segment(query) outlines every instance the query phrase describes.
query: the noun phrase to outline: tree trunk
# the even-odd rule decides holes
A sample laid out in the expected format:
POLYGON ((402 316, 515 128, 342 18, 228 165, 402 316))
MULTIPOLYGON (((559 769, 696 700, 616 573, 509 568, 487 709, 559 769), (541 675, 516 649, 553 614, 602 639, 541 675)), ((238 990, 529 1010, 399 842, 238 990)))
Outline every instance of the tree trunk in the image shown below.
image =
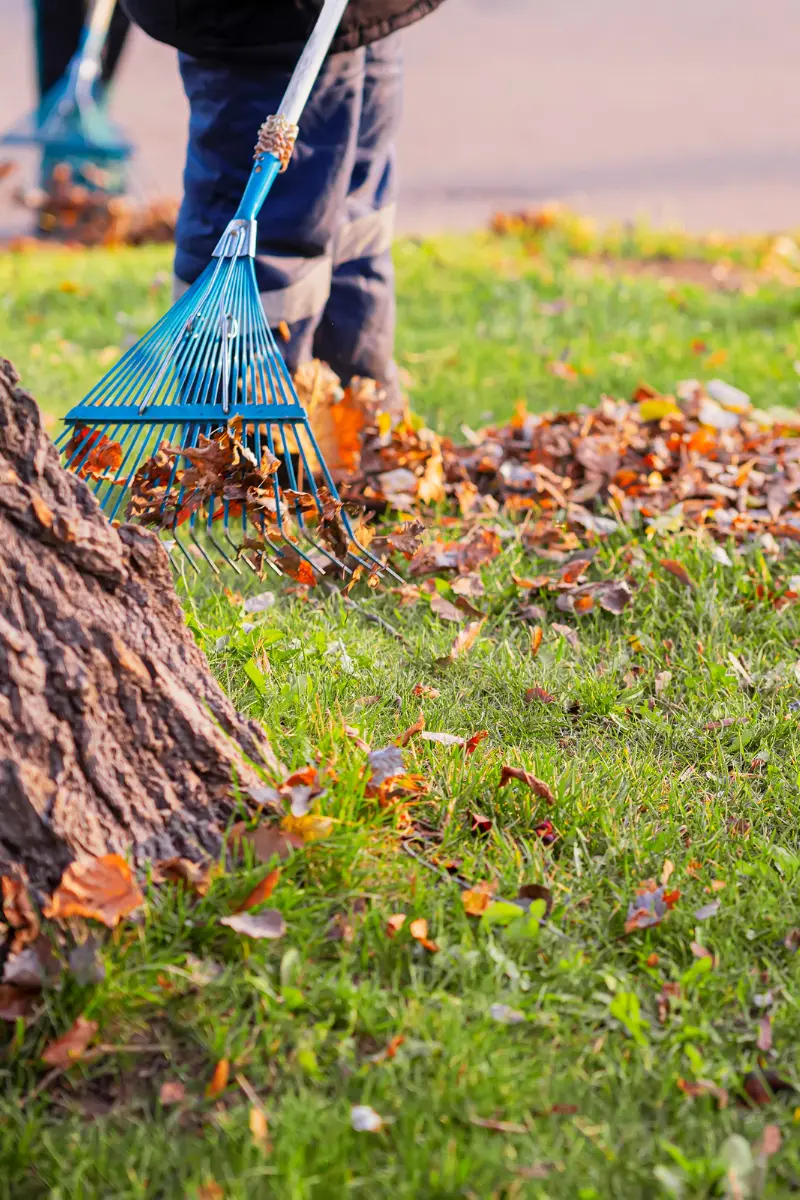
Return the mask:
POLYGON ((38 406, 22 388, 12 365, 0 358, 0 874, 22 866, 35 884, 53 884, 68 861, 81 854, 132 853, 135 860, 214 855, 236 799, 232 779, 242 790, 261 782, 253 765, 273 767, 274 757, 259 725, 238 715, 215 681, 185 624, 165 550, 153 533, 132 525, 112 528, 84 482, 61 469, 57 452, 42 429, 38 406))

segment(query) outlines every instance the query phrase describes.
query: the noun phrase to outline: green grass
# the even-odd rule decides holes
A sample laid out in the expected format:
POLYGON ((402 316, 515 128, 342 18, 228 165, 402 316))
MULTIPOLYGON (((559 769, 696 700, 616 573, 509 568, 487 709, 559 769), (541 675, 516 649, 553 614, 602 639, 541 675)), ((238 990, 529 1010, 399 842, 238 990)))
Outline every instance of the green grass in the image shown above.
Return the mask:
MULTIPOLYGON (((218 923, 265 872, 255 865, 221 874, 199 902, 166 887, 149 889, 145 920, 126 923, 104 943, 105 981, 85 988, 69 978, 27 1029, 6 1027, 0 1069, 0 1197, 337 1199, 344 1196, 598 1199, 619 1197, 748 1195, 724 1183, 723 1148, 733 1134, 755 1144, 768 1122, 784 1134, 760 1194, 789 1197, 800 1179, 795 1102, 750 1109, 734 1102, 743 1076, 761 1061, 800 1087, 800 961, 782 942, 800 919, 798 628, 796 609, 774 610, 759 585, 800 570, 800 562, 767 560, 754 548, 724 566, 694 537, 653 544, 635 529, 605 544, 591 572, 634 577, 635 603, 619 618, 600 612, 567 619, 551 605, 547 618, 579 624, 580 655, 547 630, 539 656, 531 658, 529 628, 512 618, 518 594, 510 576, 548 569, 513 540, 484 572, 489 618, 471 654, 447 667, 437 666, 456 629, 384 592, 346 610, 337 598, 281 598, 256 618, 206 580, 184 595, 188 621, 236 705, 263 723, 288 768, 319 760, 337 772, 320 808, 335 819, 333 834, 288 860, 272 900, 289 925, 279 943, 248 942, 218 923), (342 731, 349 724, 379 748, 416 720, 421 706, 428 730, 490 734, 471 757, 442 745, 411 741, 408 765, 432 787, 412 813, 442 835, 421 857, 458 860, 466 880, 496 879, 504 897, 526 882, 547 884, 555 907, 537 936, 487 929, 464 913, 459 887, 400 850, 401 814, 364 796, 363 754, 342 731), (100 1022, 101 1042, 127 1046, 140 1035, 161 1050, 95 1058, 31 1097, 43 1070, 36 1057, 80 1012, 100 1022), (638 883, 661 874, 668 859, 681 899, 660 927, 624 936, 625 913, 638 883), (237 1071, 257 1090, 269 1116, 270 1153, 253 1141, 237 1071), (515 782, 499 790, 500 767, 523 764, 547 782, 557 797, 550 809, 515 782), (732 1094, 727 1109, 680 1091, 678 1080, 712 1079, 732 1094), (366 897, 351 944, 326 939, 329 920, 366 897), (382 1134, 354 1133, 349 1123, 352 1104, 369 1104, 391 1122, 382 1134), (772 993, 774 1051, 760 1056, 755 1039, 766 992, 772 993), (205 1086, 220 1058, 232 1060, 231 1085, 217 1102, 203 1098, 205 1086), (431 955, 408 936, 408 920, 424 915, 440 951, 431 955), (659 557, 680 558, 697 585, 689 591, 657 567, 659 557), (162 1110, 158 1090, 167 1078, 186 1083, 186 1104, 162 1110), (220 974, 200 986, 192 982, 188 954, 218 965, 220 974), (525 1014, 519 1025, 500 1025, 489 1013, 500 1002, 525 1014), (537 683, 557 696, 553 705, 526 705, 523 693, 537 683), (668 981, 682 990, 662 1023, 657 998, 668 981), (468 814, 477 808, 494 822, 487 837, 471 834, 468 814), (547 815, 560 836, 546 849, 532 830, 547 815), (471 1122, 474 1117, 516 1123, 524 1132, 493 1131, 471 1122), (401 910, 407 927, 389 939, 385 920, 401 910), (405 1039, 392 1059, 372 1060, 398 1035, 405 1039), (378 613, 404 636, 403 643, 366 616, 378 613), (412 695, 418 681, 440 689, 436 700, 412 695), (693 914, 716 897, 720 912, 702 921, 693 914), (271 669, 260 677, 247 666, 264 654, 271 669), (692 943, 710 948, 716 960, 696 958, 692 943)), ((642 278, 582 277, 557 236, 532 257, 528 243, 486 236, 398 246, 401 360, 415 378, 414 407, 446 428, 508 413, 522 395, 532 408, 593 403, 603 391, 626 395, 641 377, 667 390, 682 376, 722 375, 766 406, 795 403, 800 339, 795 291, 771 282, 744 296, 642 278), (567 348, 580 375, 570 384, 544 369, 567 348), (697 337, 730 357, 709 371, 690 344, 697 337)), ((0 262, 0 346, 50 413, 63 411, 99 373, 99 352, 147 325, 167 302, 165 250, 9 257, 0 262), (86 294, 59 290, 66 278, 86 294)))

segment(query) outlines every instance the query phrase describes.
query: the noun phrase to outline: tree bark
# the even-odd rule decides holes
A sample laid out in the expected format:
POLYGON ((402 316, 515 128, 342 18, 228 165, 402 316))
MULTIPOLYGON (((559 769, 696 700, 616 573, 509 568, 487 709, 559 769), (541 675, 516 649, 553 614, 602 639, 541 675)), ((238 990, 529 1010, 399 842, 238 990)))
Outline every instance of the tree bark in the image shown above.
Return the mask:
POLYGON ((13 366, 0 357, 0 874, 24 867, 34 885, 53 885, 67 863, 80 854, 131 853, 136 861, 180 855, 195 859, 216 853, 237 792, 262 782, 256 769, 274 767, 274 757, 259 725, 238 715, 216 682, 185 624, 165 550, 153 533, 133 525, 111 526, 84 482, 61 468, 57 452, 43 430, 37 404, 20 386, 13 366))

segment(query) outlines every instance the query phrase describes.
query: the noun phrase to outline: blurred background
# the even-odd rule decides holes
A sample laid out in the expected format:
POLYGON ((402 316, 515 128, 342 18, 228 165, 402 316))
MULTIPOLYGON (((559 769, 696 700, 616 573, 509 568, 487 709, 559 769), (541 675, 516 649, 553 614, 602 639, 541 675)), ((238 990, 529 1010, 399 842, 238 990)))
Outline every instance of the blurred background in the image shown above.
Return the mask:
MULTIPOLYGON (((800 82, 797 69, 800 16, 797 0, 558 0, 448 0, 437 13, 408 30, 406 118, 400 148, 402 164, 400 227, 415 232, 479 226, 497 209, 517 209, 555 199, 597 216, 646 217, 657 223, 681 222, 690 228, 773 229, 800 224, 800 82)), ((179 195, 187 113, 173 52, 135 31, 129 42, 116 85, 112 109, 139 148, 134 175, 140 197, 179 195)), ((7 126, 34 102, 34 75, 30 7, 22 0, 0 0, 0 129, 7 126)), ((0 207, 0 231, 14 232, 30 222, 4 195, 0 207)))

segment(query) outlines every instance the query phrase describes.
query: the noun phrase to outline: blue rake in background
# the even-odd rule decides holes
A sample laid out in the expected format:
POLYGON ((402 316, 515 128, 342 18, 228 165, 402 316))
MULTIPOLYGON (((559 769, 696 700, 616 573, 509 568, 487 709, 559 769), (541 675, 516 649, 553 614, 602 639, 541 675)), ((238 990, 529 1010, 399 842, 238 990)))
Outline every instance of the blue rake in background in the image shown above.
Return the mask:
POLYGON ((66 416, 66 429, 58 441, 68 468, 93 479, 94 490, 111 519, 125 514, 122 505, 143 478, 160 503, 145 505, 144 521, 172 530, 172 540, 184 551, 184 525, 195 548, 187 557, 194 567, 201 558, 215 571, 214 551, 237 570, 239 560, 256 566, 248 551, 255 549, 279 573, 300 561, 317 571, 323 561, 351 573, 355 564, 372 572, 385 566, 358 542, 263 311, 254 266, 258 214, 277 175, 287 167, 297 133, 296 125, 346 5, 346 0, 326 0, 276 115, 267 118, 259 132, 254 164, 237 211, 221 237, 204 272, 172 308, 66 416), (258 509, 232 498, 223 480, 211 493, 197 486, 197 472, 184 467, 232 443, 239 473, 276 469, 280 458, 289 487, 284 496, 275 473, 261 476, 258 509), (315 483, 313 465, 317 465, 323 484, 315 483))
POLYGON ((85 159, 97 164, 108 164, 127 161, 134 147, 116 123, 108 116, 97 87, 101 72, 101 60, 115 6, 116 0, 96 0, 84 29, 79 47, 62 79, 41 101, 38 107, 0 137, 0 145, 36 146, 41 148, 51 163, 71 159, 85 159))

